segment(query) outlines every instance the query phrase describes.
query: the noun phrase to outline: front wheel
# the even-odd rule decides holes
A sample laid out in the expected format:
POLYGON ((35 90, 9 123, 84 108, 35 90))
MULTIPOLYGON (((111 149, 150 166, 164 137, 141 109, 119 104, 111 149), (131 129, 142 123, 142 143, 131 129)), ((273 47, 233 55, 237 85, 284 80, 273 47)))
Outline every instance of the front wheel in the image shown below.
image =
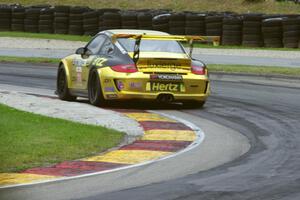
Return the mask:
POLYGON ((88 94, 89 102, 93 105, 98 106, 102 106, 106 104, 105 100, 103 96, 102 89, 100 81, 99 75, 96 69, 93 69, 90 74, 89 78, 88 87, 88 94))
POLYGON ((69 91, 68 86, 67 78, 65 70, 63 66, 61 64, 58 69, 57 78, 57 88, 56 92, 59 98, 59 99, 67 101, 72 101, 76 100, 76 96, 72 96, 69 91))

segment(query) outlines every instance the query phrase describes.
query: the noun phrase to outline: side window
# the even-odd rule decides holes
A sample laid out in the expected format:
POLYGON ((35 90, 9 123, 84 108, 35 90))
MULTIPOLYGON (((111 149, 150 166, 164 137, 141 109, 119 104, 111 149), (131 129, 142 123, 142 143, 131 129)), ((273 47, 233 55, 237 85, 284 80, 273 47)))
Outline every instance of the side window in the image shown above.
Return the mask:
POLYGON ((102 45, 106 39, 106 36, 103 35, 99 35, 90 42, 87 47, 93 54, 97 54, 99 51, 102 45))
POLYGON ((114 53, 114 46, 110 40, 108 38, 103 44, 101 48, 99 53, 102 54, 106 55, 114 53))

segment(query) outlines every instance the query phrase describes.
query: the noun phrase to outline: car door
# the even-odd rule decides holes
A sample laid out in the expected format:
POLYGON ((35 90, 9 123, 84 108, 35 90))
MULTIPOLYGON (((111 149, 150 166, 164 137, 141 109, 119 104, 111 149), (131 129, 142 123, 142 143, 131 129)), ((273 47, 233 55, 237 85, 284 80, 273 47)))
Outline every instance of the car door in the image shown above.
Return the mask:
POLYGON ((101 47, 106 39, 106 35, 98 35, 92 40, 87 44, 85 48, 89 55, 85 55, 85 54, 81 55, 77 54, 74 57, 72 65, 72 84, 76 89, 80 89, 84 90, 87 89, 88 79, 90 67, 92 62, 99 53, 101 47))

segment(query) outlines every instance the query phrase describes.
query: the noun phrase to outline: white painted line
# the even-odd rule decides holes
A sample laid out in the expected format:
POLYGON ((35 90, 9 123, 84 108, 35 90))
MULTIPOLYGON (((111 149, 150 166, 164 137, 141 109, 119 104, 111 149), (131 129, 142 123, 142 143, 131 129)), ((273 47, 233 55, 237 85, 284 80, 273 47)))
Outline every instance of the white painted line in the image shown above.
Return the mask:
POLYGON ((44 183, 54 182, 58 182, 67 180, 76 179, 92 176, 104 174, 115 172, 128 169, 139 167, 157 162, 171 158, 182 154, 195 148, 200 145, 203 141, 205 137, 205 135, 203 131, 197 126, 192 123, 180 118, 163 113, 157 111, 147 110, 150 112, 162 115, 169 118, 173 119, 184 124, 189 127, 195 132, 197 136, 196 140, 192 142, 189 146, 173 154, 157 159, 144 162, 140 163, 113 169, 104 171, 86 174, 76 176, 68 177, 64 177, 56 179, 47 180, 21 184, 11 185, 0 187, 0 189, 17 187, 34 185, 44 183))

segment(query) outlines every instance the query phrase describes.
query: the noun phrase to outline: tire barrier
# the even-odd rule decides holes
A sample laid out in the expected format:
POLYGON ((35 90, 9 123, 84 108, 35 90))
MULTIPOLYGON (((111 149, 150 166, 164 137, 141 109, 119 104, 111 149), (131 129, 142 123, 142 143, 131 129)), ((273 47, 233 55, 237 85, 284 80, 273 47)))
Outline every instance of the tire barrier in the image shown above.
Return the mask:
POLYGON ((152 24, 152 19, 153 17, 151 13, 149 12, 151 11, 146 11, 148 12, 139 12, 137 16, 138 28, 140 29, 147 30, 151 30, 153 29, 152 24))
POLYGON ((283 44, 285 48, 300 48, 300 17, 296 18, 289 18, 283 19, 282 23, 283 27, 283 44))
POLYGON ((42 9, 41 8, 39 19, 38 25, 40 34, 41 33, 54 33, 54 26, 53 28, 54 20, 54 9, 52 8, 47 7, 42 9))
POLYGON ((152 25, 153 29, 158 31, 169 32, 169 19, 171 15, 171 14, 167 13, 169 14, 161 14, 153 17, 152 21, 152 25))
POLYGON ((98 29, 98 31, 101 31, 109 29, 114 29, 121 28, 121 21, 120 10, 118 9, 102 9, 98 10, 99 14, 98 29))
MULTIPOLYGON (((222 29, 223 15, 217 15, 209 16, 211 15, 207 16, 206 16, 205 20, 206 34, 206 35, 217 36, 222 36, 222 29)), ((222 38, 221 39, 222 41, 222 38)))
POLYGON ((170 33, 174 35, 184 35, 185 33, 185 13, 173 13, 170 15, 169 22, 169 33, 170 33))
POLYGON ((0 5, 0 31, 9 31, 10 29, 11 23, 11 19, 12 9, 8 6, 4 5, 0 5))
POLYGON ((84 35, 90 35, 92 36, 98 33, 98 27, 99 15, 99 11, 90 11, 83 13, 83 29, 84 35))
POLYGON ((83 13, 88 12, 89 12, 89 8, 85 7, 72 7, 70 8, 69 17, 69 22, 68 33, 74 35, 83 35, 84 32, 83 27, 83 13))
POLYGON ((37 33, 52 33, 61 34, 88 35, 92 36, 103 30, 112 29, 141 29, 162 31, 178 35, 202 35, 221 36, 221 45, 240 45, 252 47, 273 47, 300 48, 300 14, 275 15, 277 14, 267 15, 256 13, 238 14, 231 12, 174 12, 171 10, 164 10, 160 9, 154 10, 147 9, 135 10, 122 10, 111 8, 95 9, 91 9, 87 7, 71 6, 51 6, 46 4, 27 7, 17 4, 13 5, 0 5, 0 31, 21 31, 37 33))
POLYGON ((279 48, 283 46, 282 41, 282 18, 271 18, 269 19, 264 19, 262 22, 262 32, 264 44, 265 47, 270 47, 279 48))
MULTIPOLYGON (((16 31, 23 32, 24 30, 24 26, 25 12, 25 8, 23 7, 14 7, 12 8, 11 23, 11 31, 16 31)), ((1 17, 1 13, 0 15, 1 17)), ((2 20, 2 17, 1 18, 2 20)))
POLYGON ((188 35, 205 35, 205 22, 206 14, 198 13, 189 13, 186 15, 185 28, 185 34, 188 35))
POLYGON ((132 11, 124 11, 126 12, 121 12, 121 28, 124 29, 136 29, 138 28, 137 13, 132 11))
POLYGON ((25 10, 24 30, 26 32, 38 33, 39 31, 39 24, 40 8, 32 7, 30 8, 25 10))
POLYGON ((243 28, 242 45, 252 47, 259 47, 263 46, 263 40, 261 32, 261 28, 262 14, 245 14, 243 17, 243 28))
POLYGON ((102 17, 103 21, 103 29, 101 30, 114 29, 120 29, 122 26, 122 22, 120 13, 116 12, 105 12, 102 17))
POLYGON ((54 9, 54 32, 57 34, 68 34, 69 21, 69 17, 70 7, 68 6, 55 6, 54 9))
POLYGON ((225 45, 241 45, 242 41, 242 32, 243 24, 242 17, 238 16, 229 16, 224 18, 223 18, 222 37, 222 44, 225 45))

